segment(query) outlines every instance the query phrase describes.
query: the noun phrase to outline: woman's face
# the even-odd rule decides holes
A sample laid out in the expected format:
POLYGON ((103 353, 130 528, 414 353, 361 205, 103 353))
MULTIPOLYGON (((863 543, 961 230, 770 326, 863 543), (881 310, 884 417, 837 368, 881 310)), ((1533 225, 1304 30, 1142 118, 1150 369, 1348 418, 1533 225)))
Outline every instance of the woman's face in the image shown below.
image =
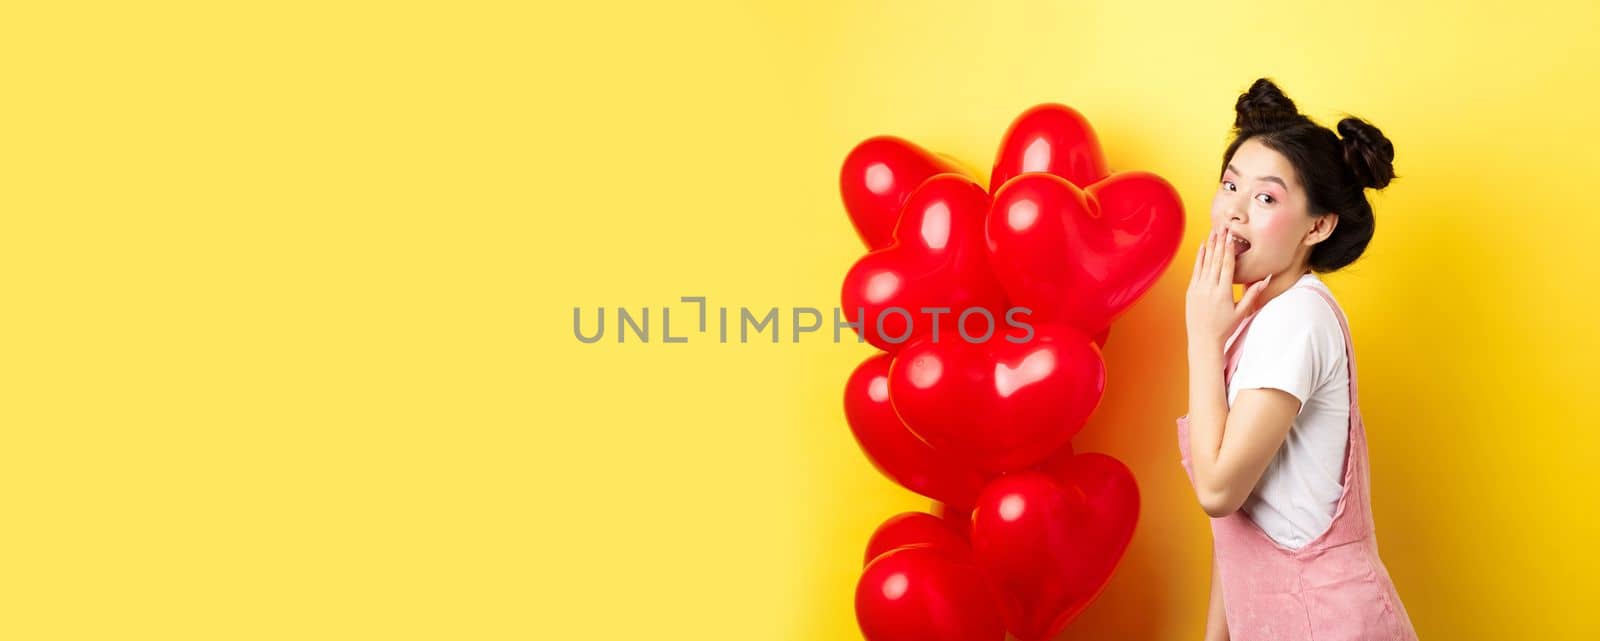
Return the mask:
POLYGON ((1328 220, 1321 221, 1326 230, 1318 229, 1319 219, 1308 215, 1308 200, 1303 186, 1298 183, 1292 164, 1278 152, 1252 138, 1239 145, 1229 161, 1215 193, 1211 209, 1212 228, 1227 230, 1248 243, 1235 242, 1236 257, 1234 283, 1253 283, 1273 274, 1288 276, 1290 271, 1298 269, 1303 273, 1312 245, 1329 233, 1336 216, 1327 216, 1328 220))

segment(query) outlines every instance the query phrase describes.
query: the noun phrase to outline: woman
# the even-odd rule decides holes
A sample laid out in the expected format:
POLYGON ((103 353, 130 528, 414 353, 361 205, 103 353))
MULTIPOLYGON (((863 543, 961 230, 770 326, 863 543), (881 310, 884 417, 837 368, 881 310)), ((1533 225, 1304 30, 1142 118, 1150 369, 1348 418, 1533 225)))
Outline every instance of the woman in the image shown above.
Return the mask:
POLYGON ((1365 430, 1359 411, 1355 362, 1346 318, 1318 274, 1336 271, 1358 259, 1374 233, 1374 217, 1364 189, 1381 189, 1393 179, 1393 145, 1375 126, 1350 116, 1337 123, 1338 134, 1305 118, 1270 79, 1259 79, 1237 100, 1234 139, 1227 149, 1211 211, 1212 234, 1198 254, 1187 296, 1191 413, 1177 420, 1183 465, 1213 526, 1213 576, 1207 638, 1251 641, 1415 639, 1415 632, 1378 552, 1370 508, 1365 430), (1236 304, 1233 283, 1250 284, 1236 304))

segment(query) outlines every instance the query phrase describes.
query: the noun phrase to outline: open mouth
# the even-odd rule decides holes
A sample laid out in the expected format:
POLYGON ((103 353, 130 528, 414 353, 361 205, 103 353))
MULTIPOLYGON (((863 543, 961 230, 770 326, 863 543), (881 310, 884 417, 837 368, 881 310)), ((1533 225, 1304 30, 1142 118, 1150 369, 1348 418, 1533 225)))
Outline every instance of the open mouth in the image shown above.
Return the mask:
POLYGON ((1251 243, 1244 238, 1233 235, 1233 244, 1236 257, 1243 254, 1250 249, 1251 243))

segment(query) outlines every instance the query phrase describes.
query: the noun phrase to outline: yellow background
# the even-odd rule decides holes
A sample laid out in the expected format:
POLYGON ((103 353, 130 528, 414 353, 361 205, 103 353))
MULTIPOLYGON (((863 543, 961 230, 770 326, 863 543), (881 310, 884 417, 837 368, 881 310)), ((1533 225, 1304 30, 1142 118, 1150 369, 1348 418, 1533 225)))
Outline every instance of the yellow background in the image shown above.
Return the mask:
POLYGON ((686 295, 733 308, 834 307, 841 276, 862 250, 843 213, 835 181, 845 151, 871 134, 898 134, 987 171, 1004 126, 1028 105, 1054 100, 1076 106, 1096 125, 1114 169, 1155 170, 1183 192, 1191 221, 1174 268, 1114 328, 1106 351, 1110 388, 1077 449, 1112 453, 1134 469, 1146 501, 1137 537, 1108 590, 1063 639, 1200 639, 1209 577, 1209 530, 1178 465, 1173 419, 1187 410, 1181 299, 1238 91, 1265 74, 1325 124, 1346 110, 1372 120, 1396 143, 1399 178, 1376 202, 1380 228, 1365 258, 1328 281, 1350 314, 1359 354, 1382 551, 1423 639, 1595 639, 1600 441, 1595 428, 1596 162, 1597 11, 1591 2, 1491 4, 1383 2, 1293 5, 1238 2, 874 3, 366 3, 11 3, 0 23, 0 639, 858 639, 851 598, 867 536, 883 518, 929 504, 878 476, 842 422, 841 385, 870 348, 813 334, 798 344, 659 343, 659 308, 673 306, 676 335, 691 327, 686 295), (573 306, 652 307, 652 344, 579 344, 570 331, 573 306))

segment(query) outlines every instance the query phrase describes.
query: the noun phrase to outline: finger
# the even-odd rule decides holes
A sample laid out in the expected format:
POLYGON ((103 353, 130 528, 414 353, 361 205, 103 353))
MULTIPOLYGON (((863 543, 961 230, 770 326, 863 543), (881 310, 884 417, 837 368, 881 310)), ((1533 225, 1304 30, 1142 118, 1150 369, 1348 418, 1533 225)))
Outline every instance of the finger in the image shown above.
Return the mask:
POLYGON ((1194 259, 1194 263, 1192 268, 1191 283, 1198 281, 1201 271, 1201 267, 1203 255, 1203 243, 1197 250, 1194 259))
POLYGON ((1209 235, 1200 245, 1197 249, 1191 282, 1199 282, 1204 274, 1205 258, 1210 239, 1209 235))
POLYGON ((1235 255, 1233 237, 1231 233, 1223 232, 1222 253, 1218 277, 1218 285, 1231 286, 1235 267, 1235 255))
POLYGON ((1206 266, 1202 278, 1208 283, 1213 283, 1217 278, 1219 252, 1218 245, 1219 237, 1215 229, 1214 229, 1207 243, 1206 258, 1206 266))

